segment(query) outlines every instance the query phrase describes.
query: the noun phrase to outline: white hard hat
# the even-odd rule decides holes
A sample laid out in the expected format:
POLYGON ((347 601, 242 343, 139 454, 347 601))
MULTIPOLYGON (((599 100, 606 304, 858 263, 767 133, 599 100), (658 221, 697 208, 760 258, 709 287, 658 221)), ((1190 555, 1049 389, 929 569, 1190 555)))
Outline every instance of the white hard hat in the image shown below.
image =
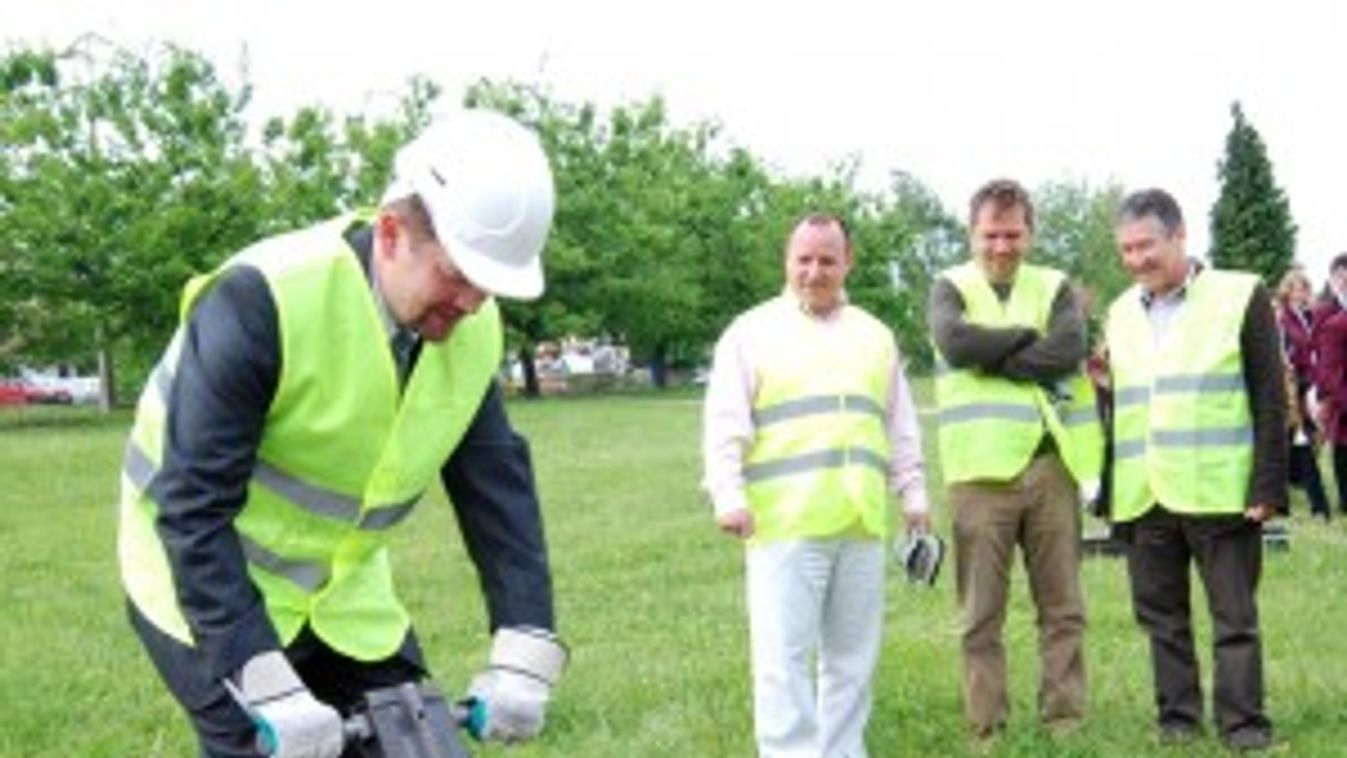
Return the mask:
POLYGON ((540 255, 546 241, 554 209, 554 188, 548 161, 535 134, 502 114, 483 110, 462 110, 441 117, 397 152, 394 161, 394 179, 384 197, 385 204, 415 193, 429 212, 436 236, 454 264, 476 287, 493 295, 530 300, 542 294, 544 282, 540 255))

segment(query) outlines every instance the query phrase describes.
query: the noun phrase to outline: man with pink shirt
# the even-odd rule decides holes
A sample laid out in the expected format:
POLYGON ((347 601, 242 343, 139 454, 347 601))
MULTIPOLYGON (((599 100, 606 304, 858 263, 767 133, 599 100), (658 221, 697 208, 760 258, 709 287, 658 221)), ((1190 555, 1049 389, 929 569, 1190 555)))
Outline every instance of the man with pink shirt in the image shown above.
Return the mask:
POLYGON ((888 492, 903 496, 908 530, 929 531, 928 507, 918 420, 892 332, 871 315, 847 302, 843 285, 855 259, 845 223, 834 215, 814 213, 799 220, 785 247, 786 291, 739 316, 719 339, 705 400, 703 449, 706 487, 712 498, 718 527, 746 544, 746 578, 753 671, 755 735, 761 757, 855 758, 865 756, 864 731, 871 705, 871 679, 880 648, 884 602, 885 539, 889 531, 888 492))

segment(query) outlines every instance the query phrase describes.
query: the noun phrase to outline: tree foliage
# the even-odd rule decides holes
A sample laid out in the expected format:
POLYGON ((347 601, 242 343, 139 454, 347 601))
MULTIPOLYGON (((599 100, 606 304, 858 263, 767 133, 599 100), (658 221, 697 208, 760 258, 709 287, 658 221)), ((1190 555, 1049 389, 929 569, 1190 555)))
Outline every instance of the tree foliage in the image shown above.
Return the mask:
MULTIPOLYGON (((64 53, 19 49, 0 57, 0 170, 0 361, 89 363, 94 353, 115 348, 136 384, 176 322, 181 283, 257 239, 377 202, 388 181, 393 155, 440 108, 438 85, 413 77, 397 111, 386 116, 341 113, 310 105, 249 130, 245 117, 250 88, 222 81, 208 61, 192 52, 166 46, 138 53, 87 40, 64 53)), ((660 96, 604 109, 559 98, 543 85, 483 80, 467 91, 464 104, 504 111, 537 130, 552 163, 558 203, 546 253, 547 291, 536 303, 504 303, 509 343, 527 366, 537 343, 572 336, 603 336, 624 343, 661 383, 668 368, 701 365, 718 335, 737 314, 782 290, 783 248, 794 221, 811 210, 838 213, 851 225, 858 258, 847 288, 852 299, 892 326, 911 365, 924 369, 932 359, 924 322, 928 287, 936 272, 966 257, 966 231, 919 179, 899 170, 878 190, 859 186, 859 162, 847 159, 814 176, 781 176, 748 148, 728 142, 715 121, 674 124, 660 96)), ((1121 287, 1109 226, 1119 191, 1062 184, 1040 190, 1040 255, 1108 296, 1121 287)))
POLYGON ((230 89, 217 79, 213 67, 197 54, 170 46, 144 56, 88 38, 65 53, 25 50, 0 60, 0 133, 6 146, 0 189, 0 265, 7 283, 5 329, 10 343, 29 360, 67 359, 111 350, 141 363, 175 321, 178 285, 194 272, 209 267, 223 254, 256 236, 262 216, 261 175, 244 147, 245 127, 240 115, 250 92, 230 89))
POLYGON ((1260 274, 1268 286, 1275 287, 1294 260, 1296 229, 1291 217, 1288 199, 1274 179, 1272 165, 1261 137, 1245 116, 1239 102, 1231 105, 1233 125, 1226 139, 1224 156, 1218 163, 1220 194, 1210 213, 1211 233, 1211 259, 1217 267, 1241 269, 1260 274))
POLYGON ((933 352, 926 326, 926 308, 930 285, 940 271, 964 259, 967 253, 966 235, 958 221, 944 209, 936 196, 910 173, 893 172, 887 191, 869 197, 854 222, 856 227, 857 263, 849 288, 855 301, 894 328, 901 349, 911 366, 924 371, 932 365, 933 352))
POLYGON ((553 165, 558 200, 554 226, 547 250, 548 293, 537 303, 506 303, 506 316, 523 359, 537 341, 571 334, 602 333, 627 344, 638 361, 650 362, 658 383, 670 361, 696 360, 724 322, 726 309, 746 306, 746 295, 757 291, 764 258, 756 225, 770 179, 754 157, 742 150, 730 150, 726 158, 715 155, 717 127, 704 123, 679 128, 669 122, 663 101, 658 98, 620 106, 603 115, 592 104, 573 105, 556 99, 540 87, 508 83, 481 82, 468 93, 467 104, 501 109, 538 129, 553 165))
POLYGON ((414 80, 395 118, 339 117, 321 108, 303 107, 290 120, 274 119, 263 128, 261 146, 250 143, 245 114, 251 87, 223 82, 210 62, 198 54, 169 45, 135 52, 87 35, 65 52, 19 48, 0 59, 0 131, 6 148, 0 160, 0 361, 92 365, 94 355, 114 357, 127 367, 126 386, 136 387, 176 323, 179 289, 190 276, 206 270, 261 236, 307 224, 358 204, 374 203, 387 180, 393 150, 425 122, 437 89, 426 80, 414 80))
POLYGON ((1121 186, 1113 182, 1096 188, 1084 182, 1048 182, 1034 191, 1036 218, 1034 261, 1061 269, 1082 290, 1093 335, 1099 331, 1103 308, 1130 285, 1130 277, 1122 267, 1114 236, 1115 218, 1124 194, 1121 186))
POLYGON ((300 228, 348 210, 376 205, 389 181, 395 150, 428 124, 440 95, 439 87, 425 78, 413 76, 396 112, 389 118, 376 118, 362 114, 341 116, 322 106, 304 106, 288 119, 273 116, 262 128, 262 149, 258 158, 267 188, 267 230, 275 232, 300 228))

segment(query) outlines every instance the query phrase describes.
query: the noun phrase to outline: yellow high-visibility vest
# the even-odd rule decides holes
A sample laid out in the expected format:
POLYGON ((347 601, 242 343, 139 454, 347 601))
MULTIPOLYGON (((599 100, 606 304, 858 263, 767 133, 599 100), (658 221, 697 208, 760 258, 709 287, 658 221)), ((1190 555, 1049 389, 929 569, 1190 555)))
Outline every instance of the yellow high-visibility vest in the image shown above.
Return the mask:
POLYGON ((754 544, 786 538, 834 536, 850 532, 880 537, 888 534, 887 487, 890 444, 886 427, 886 411, 897 353, 890 329, 861 309, 846 304, 836 316, 841 323, 824 325, 801 311, 798 301, 788 293, 760 306, 777 326, 757 352, 765 357, 756 368, 756 393, 752 403, 755 437, 745 461, 746 495, 755 520, 754 544))
POLYGON ((1194 276, 1184 295, 1184 302, 1158 346, 1137 286, 1123 293, 1110 307, 1106 330, 1114 390, 1112 519, 1125 522, 1136 519, 1158 503, 1175 512, 1191 514, 1235 514, 1246 509, 1253 457, 1253 424, 1242 366, 1240 335, 1257 278, 1249 273, 1208 270, 1194 276))
MULTIPOLYGON (((1012 381, 973 369, 956 369, 948 365, 937 349, 936 399, 939 411, 938 442, 942 469, 946 483, 977 481, 1002 482, 1015 478, 1025 469, 1045 434, 1051 434, 1064 464, 1078 483, 1097 481, 1102 468, 1103 434, 1097 411, 1095 391, 1082 366, 1073 375, 1055 384, 1051 394, 1037 383, 1012 381)), ((1048 328, 1053 302, 1064 281, 1064 275, 1051 269, 1021 263, 1007 301, 1001 301, 978 265, 970 261, 941 273, 961 293, 968 322, 989 327, 1029 326, 1043 333, 1048 328)))
POLYGON ((386 547, 386 531, 404 518, 433 481, 471 422, 502 356, 502 335, 498 311, 493 301, 458 323, 446 343, 426 343, 403 392, 400 388, 386 332, 366 275, 341 236, 354 218, 349 216, 313 228, 264 241, 234 256, 215 272, 192 280, 184 290, 180 327, 140 396, 135 424, 128 445, 121 486, 119 553, 124 587, 138 610, 158 628, 186 645, 194 645, 192 633, 178 604, 167 557, 154 525, 158 506, 145 489, 161 464, 167 400, 187 318, 200 297, 223 272, 240 263, 255 267, 267 280, 276 304, 282 361, 279 382, 268 413, 244 507, 234 522, 253 579, 283 645, 293 640, 305 623, 332 648, 360 661, 387 658, 399 648, 409 628, 409 617, 394 591, 386 547))

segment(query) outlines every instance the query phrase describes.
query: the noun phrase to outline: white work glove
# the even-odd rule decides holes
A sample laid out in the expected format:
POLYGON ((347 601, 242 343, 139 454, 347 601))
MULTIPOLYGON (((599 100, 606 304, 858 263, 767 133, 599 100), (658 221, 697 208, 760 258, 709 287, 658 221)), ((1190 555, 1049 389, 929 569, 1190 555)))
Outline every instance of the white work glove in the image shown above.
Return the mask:
POLYGON ((559 677, 568 657, 566 649, 550 631, 530 627, 499 628, 494 635, 487 668, 472 679, 468 694, 472 705, 468 731, 478 740, 514 743, 534 739, 543 729, 545 708, 550 696, 551 689, 559 677))
POLYGON ((237 683, 225 679, 225 686, 258 727, 257 746, 260 752, 272 758, 339 758, 344 746, 343 722, 340 714, 333 708, 317 700, 303 683, 282 651, 274 650, 253 656, 241 669, 237 683))

